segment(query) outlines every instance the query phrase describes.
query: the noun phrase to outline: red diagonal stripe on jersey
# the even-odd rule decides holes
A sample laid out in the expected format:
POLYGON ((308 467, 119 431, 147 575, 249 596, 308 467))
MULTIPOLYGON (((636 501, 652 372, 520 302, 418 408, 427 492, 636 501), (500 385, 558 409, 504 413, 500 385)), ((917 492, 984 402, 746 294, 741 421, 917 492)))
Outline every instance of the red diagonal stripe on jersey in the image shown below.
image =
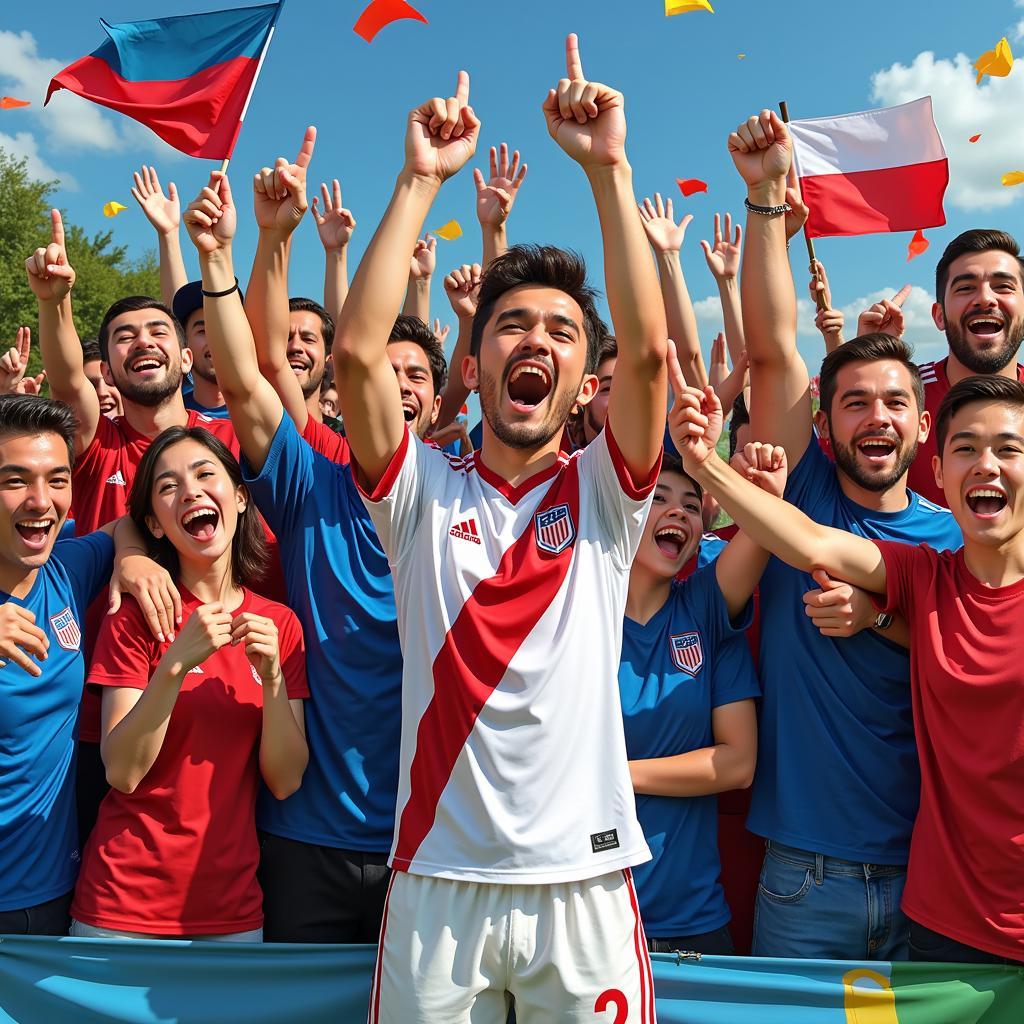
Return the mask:
POLYGON ((579 524, 579 493, 578 460, 574 460, 555 478, 524 531, 504 553, 495 575, 478 583, 450 629, 432 667, 434 694, 417 728, 416 748, 410 771, 410 794, 400 817, 393 867, 407 869, 434 822, 437 804, 481 709, 506 673, 510 661, 555 598, 572 563, 573 544, 555 556, 537 547, 535 529, 537 514, 561 503, 568 504, 575 523, 579 524))
POLYGON ((474 519, 470 519, 467 524, 470 533, 474 536, 479 536, 476 523, 474 519))

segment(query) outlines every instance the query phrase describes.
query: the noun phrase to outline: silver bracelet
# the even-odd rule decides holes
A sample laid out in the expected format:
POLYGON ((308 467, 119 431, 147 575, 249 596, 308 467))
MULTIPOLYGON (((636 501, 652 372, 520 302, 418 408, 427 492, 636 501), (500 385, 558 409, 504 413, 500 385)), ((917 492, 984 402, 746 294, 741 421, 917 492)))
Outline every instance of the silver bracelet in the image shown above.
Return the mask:
POLYGON ((745 207, 749 212, 765 216, 774 216, 791 212, 792 208, 788 203, 772 206, 763 206, 751 203, 749 198, 745 198, 744 203, 745 207))

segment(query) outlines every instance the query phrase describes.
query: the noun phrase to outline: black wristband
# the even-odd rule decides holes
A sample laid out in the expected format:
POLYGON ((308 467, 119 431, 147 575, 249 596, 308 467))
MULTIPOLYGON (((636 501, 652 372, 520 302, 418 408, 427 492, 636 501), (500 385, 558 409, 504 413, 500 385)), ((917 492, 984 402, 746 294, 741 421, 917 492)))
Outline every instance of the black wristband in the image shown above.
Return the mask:
POLYGON ((208 291, 205 289, 201 289, 203 297, 219 298, 227 296, 239 290, 239 284, 236 276, 233 286, 223 291, 215 292, 208 291))
POLYGON ((744 203, 746 209, 750 212, 765 216, 772 216, 791 212, 792 208, 787 202, 776 206, 763 206, 751 203, 749 198, 745 198, 744 203))

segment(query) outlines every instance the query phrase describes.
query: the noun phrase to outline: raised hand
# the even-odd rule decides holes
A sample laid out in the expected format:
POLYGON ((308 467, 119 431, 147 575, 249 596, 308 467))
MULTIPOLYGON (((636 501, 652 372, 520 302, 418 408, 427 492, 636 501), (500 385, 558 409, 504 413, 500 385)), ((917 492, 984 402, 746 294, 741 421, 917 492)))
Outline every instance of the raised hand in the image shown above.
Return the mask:
POLYGON ((475 154, 481 124, 469 104, 470 80, 467 72, 459 71, 455 95, 446 99, 435 97, 413 110, 408 117, 405 145, 407 172, 419 178, 429 179, 439 185, 460 170, 475 154))
POLYGON ((803 198, 795 166, 792 162, 787 177, 787 185, 785 193, 785 203, 789 205, 790 209, 785 215, 785 230, 787 239, 791 239, 802 229, 808 218, 810 211, 803 198))
POLYGON ((667 355, 669 380, 673 395, 673 401, 668 413, 668 426, 671 439, 683 458, 684 464, 692 469, 704 463, 714 452, 723 428, 723 413, 721 403, 711 386, 700 389, 687 386, 675 350, 675 345, 670 342, 667 355))
POLYGON ((133 174, 134 186, 131 193, 142 209, 147 218, 158 233, 166 235, 178 232, 181 214, 179 199, 175 184, 169 181, 167 196, 163 191, 155 167, 143 166, 140 171, 133 174))
POLYGON ((482 226, 499 227, 508 218, 515 201, 517 193, 527 174, 527 166, 525 162, 520 165, 520 153, 516 149, 510 163, 507 143, 500 144, 500 160, 496 148, 490 148, 490 179, 485 182, 482 172, 474 168, 474 178, 477 194, 477 217, 482 226))
POLYGON ((0 394, 23 393, 21 387, 28 365, 31 343, 31 329, 26 327, 20 327, 17 332, 16 345, 11 347, 0 359, 0 394))
POLYGON ((31 611, 14 602, 8 602, 0 607, 0 668, 4 668, 10 662, 15 663, 30 675, 38 677, 42 674, 42 669, 33 658, 42 661, 46 659, 49 642, 45 634, 35 623, 35 616, 31 611))
POLYGON ((786 179, 792 163, 792 141, 786 126, 774 111, 765 109, 757 116, 752 116, 728 136, 728 148, 737 170, 749 187, 786 179))
POLYGON ((236 209, 233 203, 228 177, 216 170, 210 174, 209 184, 202 189, 197 197, 187 208, 184 218, 189 235, 201 255, 209 255, 223 249, 229 248, 236 229, 236 209))
POLYGON ((716 213, 714 219, 714 241, 713 245, 703 239, 700 243, 709 269, 717 281, 736 279, 739 270, 742 247, 742 227, 737 222, 733 236, 731 214, 725 213, 724 234, 722 228, 722 220, 720 214, 716 213))
POLYGON ((456 268, 443 280, 444 288, 454 313, 459 320, 470 320, 475 316, 482 273, 481 264, 472 264, 456 268))
POLYGON ((311 206, 311 212, 316 224, 319 237, 326 252, 343 249, 349 242, 356 225, 356 221, 350 210, 342 206, 341 188, 338 179, 332 179, 333 198, 324 182, 320 185, 324 208, 322 216, 318 208, 318 198, 314 195, 311 206))
POLYGON ((857 326, 857 337, 871 333, 884 333, 900 338, 905 330, 905 315, 901 307, 911 293, 912 286, 907 284, 889 300, 882 300, 874 304, 860 314, 857 326))
POLYGON ((428 234, 417 242, 410 260, 410 279, 417 281, 432 277, 436 267, 436 248, 437 242, 436 238, 428 234))
POLYGON ((269 687, 278 687, 284 682, 280 663, 279 636, 277 627, 272 619, 249 612, 244 612, 234 617, 230 624, 230 636, 232 644, 241 644, 249 661, 259 674, 263 684, 269 687))
POLYGON ((201 664, 213 653, 232 641, 232 615, 224 610, 221 601, 197 606, 163 656, 180 664, 185 671, 201 664))
POLYGON ((712 343, 708 368, 708 382, 719 395, 721 385, 729 374, 726 340, 723 332, 719 332, 712 343))
POLYGON ((584 76, 577 35, 571 33, 566 40, 566 77, 559 80, 557 87, 550 90, 542 106, 549 133, 566 153, 588 170, 604 166, 625 165, 626 124, 622 94, 602 84, 587 81, 584 76))
POLYGON ((692 215, 686 214, 677 225, 674 219, 673 201, 670 197, 664 203, 660 194, 656 192, 654 204, 647 197, 638 207, 644 228, 651 245, 658 253, 679 252, 684 239, 686 228, 693 219, 692 215))
POLYGON ((439 344, 443 347, 451 330, 450 325, 442 324, 439 318, 435 317, 432 331, 439 344))
POLYGON ((75 283, 76 275, 68 260, 65 245, 65 233, 60 211, 54 208, 51 212, 51 241, 47 246, 38 248, 26 262, 26 269, 31 290, 41 302, 60 302, 69 294, 75 283))
POLYGON ((758 442, 749 442, 732 457, 731 464, 734 470, 764 491, 782 499, 788 470, 784 447, 758 442))
POLYGON ((316 138, 316 127, 310 126, 306 130, 299 152, 293 164, 282 157, 278 158, 273 168, 264 167, 253 177, 254 211, 258 227, 262 230, 273 230, 289 236, 301 221, 307 210, 306 183, 308 167, 313 154, 316 138))

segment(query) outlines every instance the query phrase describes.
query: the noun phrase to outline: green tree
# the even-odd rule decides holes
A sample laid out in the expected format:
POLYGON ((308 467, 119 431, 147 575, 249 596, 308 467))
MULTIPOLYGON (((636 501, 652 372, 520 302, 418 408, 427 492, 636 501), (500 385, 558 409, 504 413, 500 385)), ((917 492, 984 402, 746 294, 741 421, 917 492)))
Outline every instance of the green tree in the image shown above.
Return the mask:
MULTIPOLYGON (((24 263, 34 250, 50 241, 49 198, 58 186, 58 182, 33 179, 29 174, 26 160, 17 160, 0 147, 0 349, 12 343, 18 327, 25 325, 35 329, 37 322, 36 301, 26 281, 24 263)), ((117 299, 130 294, 160 295, 159 266, 155 252, 149 251, 136 258, 130 257, 126 246, 113 245, 113 231, 101 231, 90 237, 64 215, 68 257, 78 273, 72 300, 76 326, 82 339, 95 337, 104 312, 117 299)), ((34 345, 29 373, 38 373, 39 361, 38 347, 34 345)))

